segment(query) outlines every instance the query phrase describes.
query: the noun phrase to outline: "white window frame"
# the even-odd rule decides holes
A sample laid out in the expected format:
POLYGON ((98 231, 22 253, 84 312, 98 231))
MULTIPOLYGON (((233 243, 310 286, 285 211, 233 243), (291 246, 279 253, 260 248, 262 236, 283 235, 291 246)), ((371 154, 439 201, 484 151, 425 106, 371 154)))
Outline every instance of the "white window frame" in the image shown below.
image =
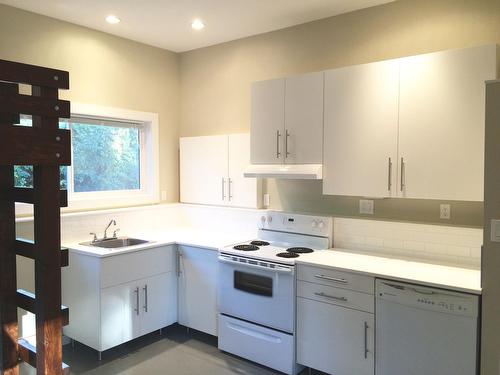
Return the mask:
MULTIPOLYGON (((75 193, 73 190, 72 169, 68 167, 68 206, 61 211, 88 210, 115 207, 120 207, 158 203, 160 199, 159 178, 159 117, 157 113, 144 112, 84 103, 71 102, 71 117, 88 118, 107 121, 140 124, 141 166, 140 172, 141 190, 120 190, 97 192, 83 192, 75 193)), ((21 215, 33 214, 32 204, 16 203, 16 214, 21 215)))

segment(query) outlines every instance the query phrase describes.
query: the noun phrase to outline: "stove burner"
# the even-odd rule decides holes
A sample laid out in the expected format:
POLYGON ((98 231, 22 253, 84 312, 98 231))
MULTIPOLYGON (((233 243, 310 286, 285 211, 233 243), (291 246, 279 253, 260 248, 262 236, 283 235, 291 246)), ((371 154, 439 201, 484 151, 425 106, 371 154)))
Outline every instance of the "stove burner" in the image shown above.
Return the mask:
POLYGON ((236 250, 247 251, 255 251, 259 249, 259 247, 254 245, 248 245, 245 244, 241 245, 237 245, 232 248, 236 250))
POLYGON ((277 257, 286 258, 294 258, 299 257, 299 254, 290 252, 284 252, 276 254, 277 257))
POLYGON ((251 241, 250 244, 258 246, 267 246, 271 243, 265 241, 257 240, 253 240, 255 241, 251 241))
POLYGON ((312 253, 314 250, 310 248, 302 247, 291 247, 293 248, 288 248, 286 251, 290 253, 302 254, 305 253, 312 253))

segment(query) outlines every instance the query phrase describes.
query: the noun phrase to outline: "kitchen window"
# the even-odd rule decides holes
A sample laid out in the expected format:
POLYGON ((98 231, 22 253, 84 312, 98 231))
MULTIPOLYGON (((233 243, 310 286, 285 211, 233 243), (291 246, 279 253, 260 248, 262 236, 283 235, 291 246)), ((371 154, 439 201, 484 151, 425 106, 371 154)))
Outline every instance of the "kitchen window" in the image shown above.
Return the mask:
MULTIPOLYGON (((85 209, 136 204, 154 203, 158 201, 158 123, 156 114, 72 103, 72 119, 60 119, 59 128, 71 130, 72 165, 68 167, 61 167, 61 188, 68 190, 69 209, 85 209)), ((29 166, 16 166, 14 170, 15 185, 21 187, 33 187, 33 168, 29 166)), ((16 208, 18 213, 31 213, 31 205, 19 204, 16 208)), ((20 126, 31 126, 31 116, 21 116, 20 126)))

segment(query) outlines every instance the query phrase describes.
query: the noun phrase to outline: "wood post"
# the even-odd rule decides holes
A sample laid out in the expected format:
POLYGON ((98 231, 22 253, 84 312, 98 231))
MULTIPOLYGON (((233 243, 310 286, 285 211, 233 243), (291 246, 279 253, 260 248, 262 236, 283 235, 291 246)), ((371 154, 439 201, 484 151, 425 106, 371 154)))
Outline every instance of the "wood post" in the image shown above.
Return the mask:
MULTIPOLYGON (((17 288, 16 261, 16 255, 13 250, 15 245, 15 202, 9 198, 5 193, 0 196, 0 306, 1 332, 1 363, 4 375, 18 375, 18 331, 17 308, 15 301, 15 296, 17 288)), ((0 191, 6 191, 13 188, 14 184, 14 170, 12 165, 0 165, 0 191)), ((5 83, 0 83, 0 91, 4 93, 12 93, 17 94, 18 90, 18 85, 5 83)), ((0 127, 7 127, 12 126, 12 114, 0 113, 0 127)))

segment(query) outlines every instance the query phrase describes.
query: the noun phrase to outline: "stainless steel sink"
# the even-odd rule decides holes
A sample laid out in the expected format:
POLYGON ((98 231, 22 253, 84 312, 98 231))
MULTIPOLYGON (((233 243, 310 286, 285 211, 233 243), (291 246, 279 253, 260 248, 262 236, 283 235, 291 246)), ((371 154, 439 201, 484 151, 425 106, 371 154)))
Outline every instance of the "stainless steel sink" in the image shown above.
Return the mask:
POLYGON ((105 248, 120 248, 149 243, 153 241, 151 241, 126 237, 122 237, 118 238, 106 239, 101 240, 84 242, 79 244, 86 246, 91 246, 105 248))

